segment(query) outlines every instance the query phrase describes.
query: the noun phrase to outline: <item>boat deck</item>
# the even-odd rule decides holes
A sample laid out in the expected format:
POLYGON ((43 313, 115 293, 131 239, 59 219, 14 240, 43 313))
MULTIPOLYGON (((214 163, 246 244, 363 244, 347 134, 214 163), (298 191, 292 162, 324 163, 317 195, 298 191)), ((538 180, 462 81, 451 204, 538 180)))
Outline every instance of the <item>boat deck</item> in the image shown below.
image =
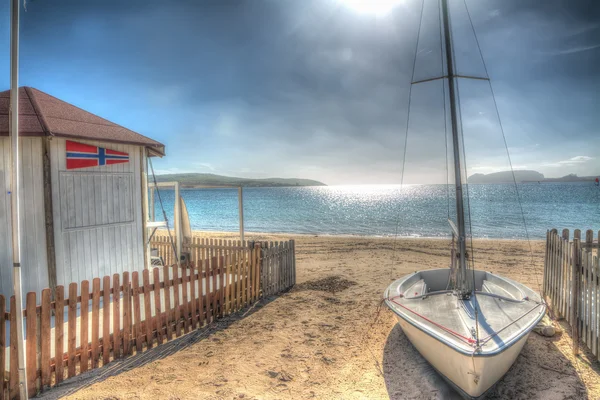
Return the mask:
MULTIPOLYGON (((439 290, 446 270, 421 271, 393 283, 386 293, 386 303, 398 316, 441 341, 461 352, 471 354, 476 350, 475 354, 481 356, 494 354, 503 350, 531 330, 544 315, 545 309, 538 294, 518 283, 486 272, 477 271, 480 276, 477 293, 468 300, 461 300, 451 291, 439 290), (431 282, 432 277, 427 274, 436 271, 439 276, 434 277, 437 282, 431 282), (479 315, 476 322, 475 309, 479 315), (479 338, 479 349, 476 343, 479 338)), ((444 277, 449 278, 449 270, 444 277)))

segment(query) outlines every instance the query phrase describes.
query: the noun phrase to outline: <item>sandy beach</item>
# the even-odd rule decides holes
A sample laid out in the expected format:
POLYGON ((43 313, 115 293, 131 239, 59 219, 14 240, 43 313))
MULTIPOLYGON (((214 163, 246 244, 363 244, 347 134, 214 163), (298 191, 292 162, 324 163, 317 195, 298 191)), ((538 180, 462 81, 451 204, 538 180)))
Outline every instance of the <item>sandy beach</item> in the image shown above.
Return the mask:
MULTIPOLYGON (((380 305, 383 291, 393 279, 418 269, 447 267, 450 240, 432 239, 387 239, 379 238, 248 234, 248 238, 256 240, 274 240, 295 239, 297 252, 297 284, 291 291, 257 304, 242 315, 227 318, 214 325, 137 356, 111 364, 108 368, 93 371, 47 393, 46 398, 63 396, 72 399, 343 399, 453 399, 458 397, 409 343, 390 311, 380 305)), ((509 372, 494 388, 488 399, 600 399, 599 365, 584 354, 576 359, 571 354, 571 341, 567 332, 549 339, 532 333, 520 356, 509 372)), ((544 242, 532 241, 533 259, 527 242, 504 240, 479 240, 474 243, 477 267, 505 275, 537 289, 542 282, 544 242)), ((237 238, 230 234, 211 235, 211 237, 237 238)))

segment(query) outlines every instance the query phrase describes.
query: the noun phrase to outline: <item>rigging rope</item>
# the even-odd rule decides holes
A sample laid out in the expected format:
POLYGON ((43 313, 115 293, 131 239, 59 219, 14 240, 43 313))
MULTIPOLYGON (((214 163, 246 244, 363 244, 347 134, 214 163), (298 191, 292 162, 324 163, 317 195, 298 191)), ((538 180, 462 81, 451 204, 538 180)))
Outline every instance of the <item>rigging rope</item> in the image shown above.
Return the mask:
MULTIPOLYGON (((417 56, 423 19, 425 0, 422 0, 417 38, 415 46, 415 54, 413 62, 413 67, 411 77, 411 83, 409 86, 407 112, 404 143, 402 164, 401 173, 400 197, 402 200, 404 175, 406 162, 407 145, 410 119, 410 110, 411 106, 413 81, 415 76, 417 56)), ((400 221, 401 210, 399 208, 397 212, 393 247, 392 251, 393 255, 397 255, 397 246, 398 232, 400 221)), ((397 259, 392 260, 390 268, 390 279, 392 279, 395 265, 396 267, 397 259)))
MULTIPOLYGON (((152 172, 153 180, 158 197, 161 208, 166 225, 169 238, 173 251, 177 265, 180 265, 180 260, 178 256, 176 247, 171 234, 168 220, 158 186, 152 163, 151 158, 147 157, 152 172)), ((179 201, 179 199, 175 199, 175 201, 179 201)))
POLYGON ((496 98, 486 64, 484 59, 479 41, 471 17, 469 9, 465 0, 463 1, 468 18, 476 43, 484 69, 485 75, 488 79, 487 79, 492 97, 493 102, 507 155, 508 160, 512 175, 516 194, 520 210, 525 231, 531 258, 531 267, 533 268, 539 293, 543 301, 542 291, 539 278, 539 272, 534 265, 534 255, 527 224, 521 200, 521 196, 518 187, 506 138, 498 108, 496 98))

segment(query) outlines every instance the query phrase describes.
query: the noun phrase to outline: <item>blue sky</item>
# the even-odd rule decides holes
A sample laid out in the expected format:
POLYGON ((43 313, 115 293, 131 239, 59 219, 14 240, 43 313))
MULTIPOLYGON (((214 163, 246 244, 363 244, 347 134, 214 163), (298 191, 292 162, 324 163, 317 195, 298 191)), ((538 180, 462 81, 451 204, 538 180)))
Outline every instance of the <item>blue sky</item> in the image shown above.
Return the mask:
MULTIPOLYGON (((354 4, 357 0, 140 1, 88 0, 27 0, 27 12, 22 11, 20 84, 34 87, 162 142, 167 145, 167 157, 154 163, 159 172, 203 172, 246 177, 296 177, 316 179, 329 184, 400 183, 408 100, 421 5, 419 0, 378 0, 393 5, 387 12, 367 10, 354 4)), ((549 178, 574 173, 600 176, 600 5, 594 1, 567 1, 467 0, 468 5, 493 85, 514 168, 539 170, 549 178)), ((405 183, 446 182, 442 87, 440 82, 413 86, 405 183)), ((489 89, 486 82, 460 82, 462 116, 468 175, 508 169, 508 161, 489 89)), ((426 0, 414 78, 431 77, 441 72, 437 2, 426 0)), ((450 0, 459 74, 483 75, 484 71, 462 1, 450 0)), ((0 87, 9 88, 9 57, 8 1, 0 5, 0 16, 6 23, 0 32, 0 87)))

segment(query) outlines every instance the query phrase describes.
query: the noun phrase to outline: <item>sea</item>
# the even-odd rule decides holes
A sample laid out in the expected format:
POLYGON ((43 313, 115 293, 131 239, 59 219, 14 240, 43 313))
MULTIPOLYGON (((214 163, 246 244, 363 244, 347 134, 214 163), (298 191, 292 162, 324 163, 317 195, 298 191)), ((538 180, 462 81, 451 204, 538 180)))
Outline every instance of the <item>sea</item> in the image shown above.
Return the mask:
MULTIPOLYGON (((355 185, 347 186, 243 188, 244 230, 250 232, 326 235, 347 235, 393 237, 420 237, 441 238, 451 236, 451 229, 447 219, 455 220, 455 193, 446 185, 355 185)), ((597 233, 600 229, 600 188, 589 182, 568 183, 481 184, 468 184, 468 199, 465 203, 467 233, 474 238, 544 239, 548 229, 592 229, 597 233)), ((184 189, 180 191, 185 201, 193 230, 239 232, 238 189, 184 189)), ((163 220, 163 207, 172 228, 174 208, 174 191, 160 189, 160 200, 155 196, 156 220, 163 220)))

